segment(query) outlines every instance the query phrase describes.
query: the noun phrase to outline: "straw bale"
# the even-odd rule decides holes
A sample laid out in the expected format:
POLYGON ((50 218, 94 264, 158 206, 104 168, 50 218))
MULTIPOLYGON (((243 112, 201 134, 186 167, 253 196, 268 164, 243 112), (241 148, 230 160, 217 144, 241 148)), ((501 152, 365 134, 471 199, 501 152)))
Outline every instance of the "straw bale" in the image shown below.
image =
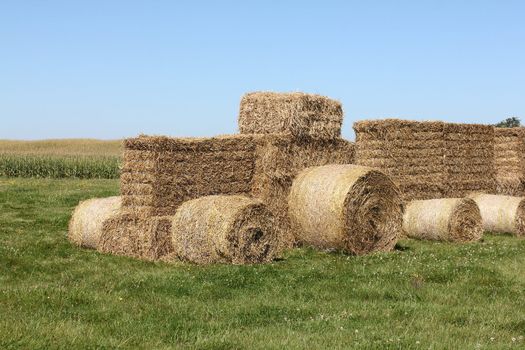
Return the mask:
POLYGON ((473 199, 477 204, 479 208, 483 222, 483 226, 484 230, 494 233, 510 233, 519 236, 525 236, 525 198, 519 197, 486 194, 482 193, 473 193, 468 196, 473 199))
POLYGON ((116 196, 105 198, 96 198, 83 201, 78 204, 74 211, 71 219, 69 223, 68 238, 72 243, 82 247, 96 249, 99 244, 99 239, 102 232, 102 226, 104 221, 116 213, 121 208, 121 198, 116 196))
POLYGON ((299 174, 294 181, 289 196, 289 211, 292 225, 299 241, 305 244, 324 249, 334 249, 360 255, 376 251, 388 251, 393 248, 401 232, 402 222, 403 204, 398 190, 394 183, 385 175, 379 171, 364 167, 353 165, 328 165, 324 166, 308 168, 299 174))
POLYGON ((503 195, 516 196, 521 196, 525 195, 525 179, 520 176, 514 176, 512 175, 508 176, 500 175, 498 174, 496 178, 496 189, 495 193, 503 195))
POLYGON ((496 188, 494 161, 494 128, 488 125, 474 124, 464 124, 444 123, 444 143, 445 147, 444 160, 446 175, 445 181, 446 185, 445 193, 447 197, 464 197, 469 191, 485 191, 493 193, 496 188))
POLYGON ((147 218, 125 211, 121 211, 104 221, 98 250, 104 253, 127 256, 147 260, 172 260, 174 257, 174 251, 171 238, 171 217, 151 217, 147 218))
POLYGON ((356 164, 382 169, 398 186, 405 200, 422 199, 441 197, 445 189, 444 182, 445 174, 443 160, 444 153, 443 122, 422 122, 393 119, 362 121, 354 123, 354 129, 356 133, 356 164))
POLYGON ((249 194, 251 190, 251 182, 254 170, 256 141, 259 137, 252 135, 235 135, 206 138, 172 138, 160 136, 141 136, 125 140, 124 162, 121 177, 121 192, 125 209, 141 216, 166 216, 173 215, 180 204, 187 200, 213 194, 249 194))
POLYGON ((413 238, 457 242, 467 242, 476 241, 480 239, 482 235, 482 221, 480 211, 474 200, 467 198, 444 198, 440 199, 418 200, 407 203, 403 219, 403 228, 406 235, 413 238))
POLYGON ((259 140, 256 154, 256 161, 251 194, 264 202, 275 217, 286 247, 292 247, 295 242, 290 226, 288 211, 288 197, 293 180, 299 172, 308 167, 332 164, 351 164, 354 160, 354 143, 340 139, 326 141, 311 140, 305 143, 290 136, 269 136, 259 140))
POLYGON ((242 134, 283 134, 292 135, 294 138, 324 140, 339 138, 341 134, 341 128, 343 117, 342 107, 339 102, 322 96, 297 92, 293 93, 255 92, 244 95, 241 101, 238 121, 239 129, 242 134))
POLYGON ((178 257, 198 264, 221 263, 243 264, 268 262, 272 260, 278 247, 278 237, 273 217, 261 201, 242 196, 206 196, 183 203, 172 218, 172 242, 178 257))
POLYGON ((515 128, 495 128, 494 153, 494 163, 496 174, 496 189, 495 193, 516 196, 521 196, 525 195, 525 128, 521 127, 515 128))

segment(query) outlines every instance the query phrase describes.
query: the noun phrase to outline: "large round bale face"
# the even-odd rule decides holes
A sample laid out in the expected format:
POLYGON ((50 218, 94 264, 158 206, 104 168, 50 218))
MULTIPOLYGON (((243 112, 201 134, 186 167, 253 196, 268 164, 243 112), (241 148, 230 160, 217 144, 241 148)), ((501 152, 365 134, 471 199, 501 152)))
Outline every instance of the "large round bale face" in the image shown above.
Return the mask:
POLYGON ((392 249, 401 233, 402 223, 403 205, 398 188, 386 175, 379 171, 365 167, 353 165, 329 165, 325 166, 308 168, 299 174, 294 181, 289 197, 289 213, 293 228, 299 242, 308 245, 319 248, 340 250, 356 255, 360 255, 376 251, 388 251, 392 249))
POLYGON ((178 209, 172 220, 172 239, 176 254, 179 258, 199 264, 220 263, 243 264, 262 263, 272 261, 280 245, 276 223, 272 215, 261 201, 242 196, 232 195, 216 195, 203 197, 185 202, 178 209))
POLYGON ((509 233, 521 237, 525 236, 525 198, 500 195, 495 195, 480 193, 473 193, 468 196, 473 199, 479 207, 483 223, 483 230, 495 233, 509 233))
POLYGON ((431 240, 446 241, 463 243, 466 242, 478 241, 482 236, 483 231, 480 211, 474 200, 467 198, 446 198, 442 199, 418 200, 409 202, 406 206, 403 222, 403 227, 406 235, 412 238, 431 240))
POLYGON ((82 247, 96 249, 98 246, 104 221, 117 213, 121 207, 121 197, 117 196, 113 197, 89 199, 80 203, 75 209, 69 224, 68 239, 74 244, 82 247))

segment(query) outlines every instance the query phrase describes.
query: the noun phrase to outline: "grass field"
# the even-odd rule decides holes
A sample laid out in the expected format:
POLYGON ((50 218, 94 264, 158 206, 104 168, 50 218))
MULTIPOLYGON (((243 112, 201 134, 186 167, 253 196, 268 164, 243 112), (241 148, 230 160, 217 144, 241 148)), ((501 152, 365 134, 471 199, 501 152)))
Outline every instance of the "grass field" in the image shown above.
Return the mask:
POLYGON ((0 140, 0 176, 13 177, 65 178, 84 178, 89 179, 93 178, 112 179, 119 177, 119 167, 122 150, 122 141, 106 141, 87 139, 63 139, 61 140, 23 141, 0 140))
POLYGON ((44 349, 111 348, 140 349, 302 349, 306 348, 407 349, 504 349, 525 347, 525 241, 508 236, 487 236, 482 243, 461 245, 403 240, 394 253, 357 257, 299 249, 287 254, 283 260, 260 266, 213 266, 201 267, 182 263, 172 264, 143 262, 127 258, 105 255, 71 246, 65 238, 70 212, 80 199, 118 194, 118 180, 40 179, 0 179, 0 349, 44 349))

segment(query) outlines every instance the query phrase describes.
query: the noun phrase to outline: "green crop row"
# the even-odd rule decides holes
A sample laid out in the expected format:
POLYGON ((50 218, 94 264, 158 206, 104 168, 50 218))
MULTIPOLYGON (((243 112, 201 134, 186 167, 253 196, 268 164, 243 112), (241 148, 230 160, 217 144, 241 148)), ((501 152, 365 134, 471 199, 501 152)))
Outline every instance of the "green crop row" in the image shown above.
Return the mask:
POLYGON ((111 179, 118 178, 120 171, 120 157, 114 156, 82 156, 66 155, 62 156, 46 155, 0 154, 0 176, 15 177, 57 178, 88 178, 111 179))

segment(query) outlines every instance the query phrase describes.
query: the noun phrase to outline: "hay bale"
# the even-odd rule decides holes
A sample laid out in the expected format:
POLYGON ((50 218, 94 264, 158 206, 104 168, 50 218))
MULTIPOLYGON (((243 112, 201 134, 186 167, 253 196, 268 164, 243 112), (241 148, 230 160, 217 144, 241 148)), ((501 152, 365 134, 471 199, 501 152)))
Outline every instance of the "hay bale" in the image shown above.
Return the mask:
POLYGON ((309 139, 326 140, 340 137, 343 117, 342 105, 338 102, 322 96, 297 92, 293 93, 255 92, 244 95, 241 101, 238 122, 241 134, 286 134, 301 139, 309 139))
POLYGON ((489 231, 495 233, 510 233, 519 236, 525 236, 525 198, 500 195, 495 195, 480 193, 473 193, 468 196, 476 202, 479 208, 483 222, 483 227, 485 231, 489 231))
POLYGON ((270 135, 260 139, 256 151, 256 161, 254 175, 252 181, 252 188, 251 195, 263 201, 274 216, 278 224, 281 239, 286 248, 291 248, 296 242, 290 226, 288 211, 288 197, 293 180, 301 171, 309 167, 331 164, 349 164, 354 162, 354 143, 341 139, 336 139, 328 141, 320 141, 312 140, 305 142, 297 140, 290 136, 283 136, 270 135))
POLYGON ((480 211, 474 200, 467 198, 442 198, 444 199, 417 200, 409 202, 406 206, 403 221, 403 229, 407 236, 412 238, 458 242, 465 242, 476 241, 480 239, 483 233, 482 226, 482 221, 480 211))
POLYGON ((444 142, 445 148, 444 157, 445 173, 446 171, 445 182, 446 186, 445 191, 445 197, 458 198, 463 197, 473 191, 480 191, 494 193, 496 188, 494 161, 494 127, 489 125, 473 124, 464 124, 444 123, 444 142))
POLYGON ((124 140, 124 159, 121 174, 121 193, 123 200, 123 207, 128 211, 145 217, 173 215, 180 204, 188 200, 208 195, 223 194, 249 194, 251 190, 251 182, 254 171, 256 139, 261 138, 253 135, 229 135, 209 138, 174 138, 159 136, 141 136, 124 140))
POLYGON ((299 174, 293 183, 289 197, 289 208, 290 218, 299 242, 323 249, 335 249, 359 255, 375 251, 388 251, 393 248, 401 232, 403 206, 399 191, 393 182, 381 172, 370 168, 353 165, 328 165, 324 166, 308 168, 299 174))
POLYGON ((494 140, 494 163, 496 175, 496 193, 512 196, 521 196, 525 195, 525 128, 521 127, 515 128, 494 128, 495 135, 494 140))
POLYGON ((287 198, 293 178, 306 167, 336 163, 352 163, 354 156, 354 143, 342 139, 324 140, 299 140, 289 135, 233 135, 210 138, 178 138, 142 136, 125 140, 124 161, 121 178, 121 192, 125 211, 144 218, 174 215, 178 207, 185 201, 209 195, 245 195, 257 197, 262 200, 276 217, 283 241, 290 247, 293 245, 293 237, 290 233, 287 211, 288 207, 287 198))
POLYGON ((105 220, 102 226, 102 231, 98 248, 99 252, 137 258, 145 260, 160 260, 169 261, 174 259, 173 249, 171 237, 171 217, 145 217, 128 212, 121 211, 105 220))
POLYGON ((96 249, 99 244, 99 239, 102 232, 102 226, 105 220, 118 212, 121 206, 121 198, 117 196, 105 198, 96 198, 83 201, 78 204, 74 211, 69 224, 68 239, 74 244, 82 247, 96 249))
POLYGON ((206 196, 183 203, 172 218, 172 238, 176 253, 179 258, 199 264, 218 263, 247 264, 268 262, 272 260, 276 252, 278 238, 273 217, 261 201, 242 196, 206 196))
POLYGON ((439 198, 443 196, 445 174, 443 161, 444 151, 443 129, 444 123, 430 121, 422 122, 393 119, 386 119, 382 120, 360 121, 353 124, 356 135, 356 164, 366 166, 378 168, 391 178, 399 188, 405 200, 439 198))

